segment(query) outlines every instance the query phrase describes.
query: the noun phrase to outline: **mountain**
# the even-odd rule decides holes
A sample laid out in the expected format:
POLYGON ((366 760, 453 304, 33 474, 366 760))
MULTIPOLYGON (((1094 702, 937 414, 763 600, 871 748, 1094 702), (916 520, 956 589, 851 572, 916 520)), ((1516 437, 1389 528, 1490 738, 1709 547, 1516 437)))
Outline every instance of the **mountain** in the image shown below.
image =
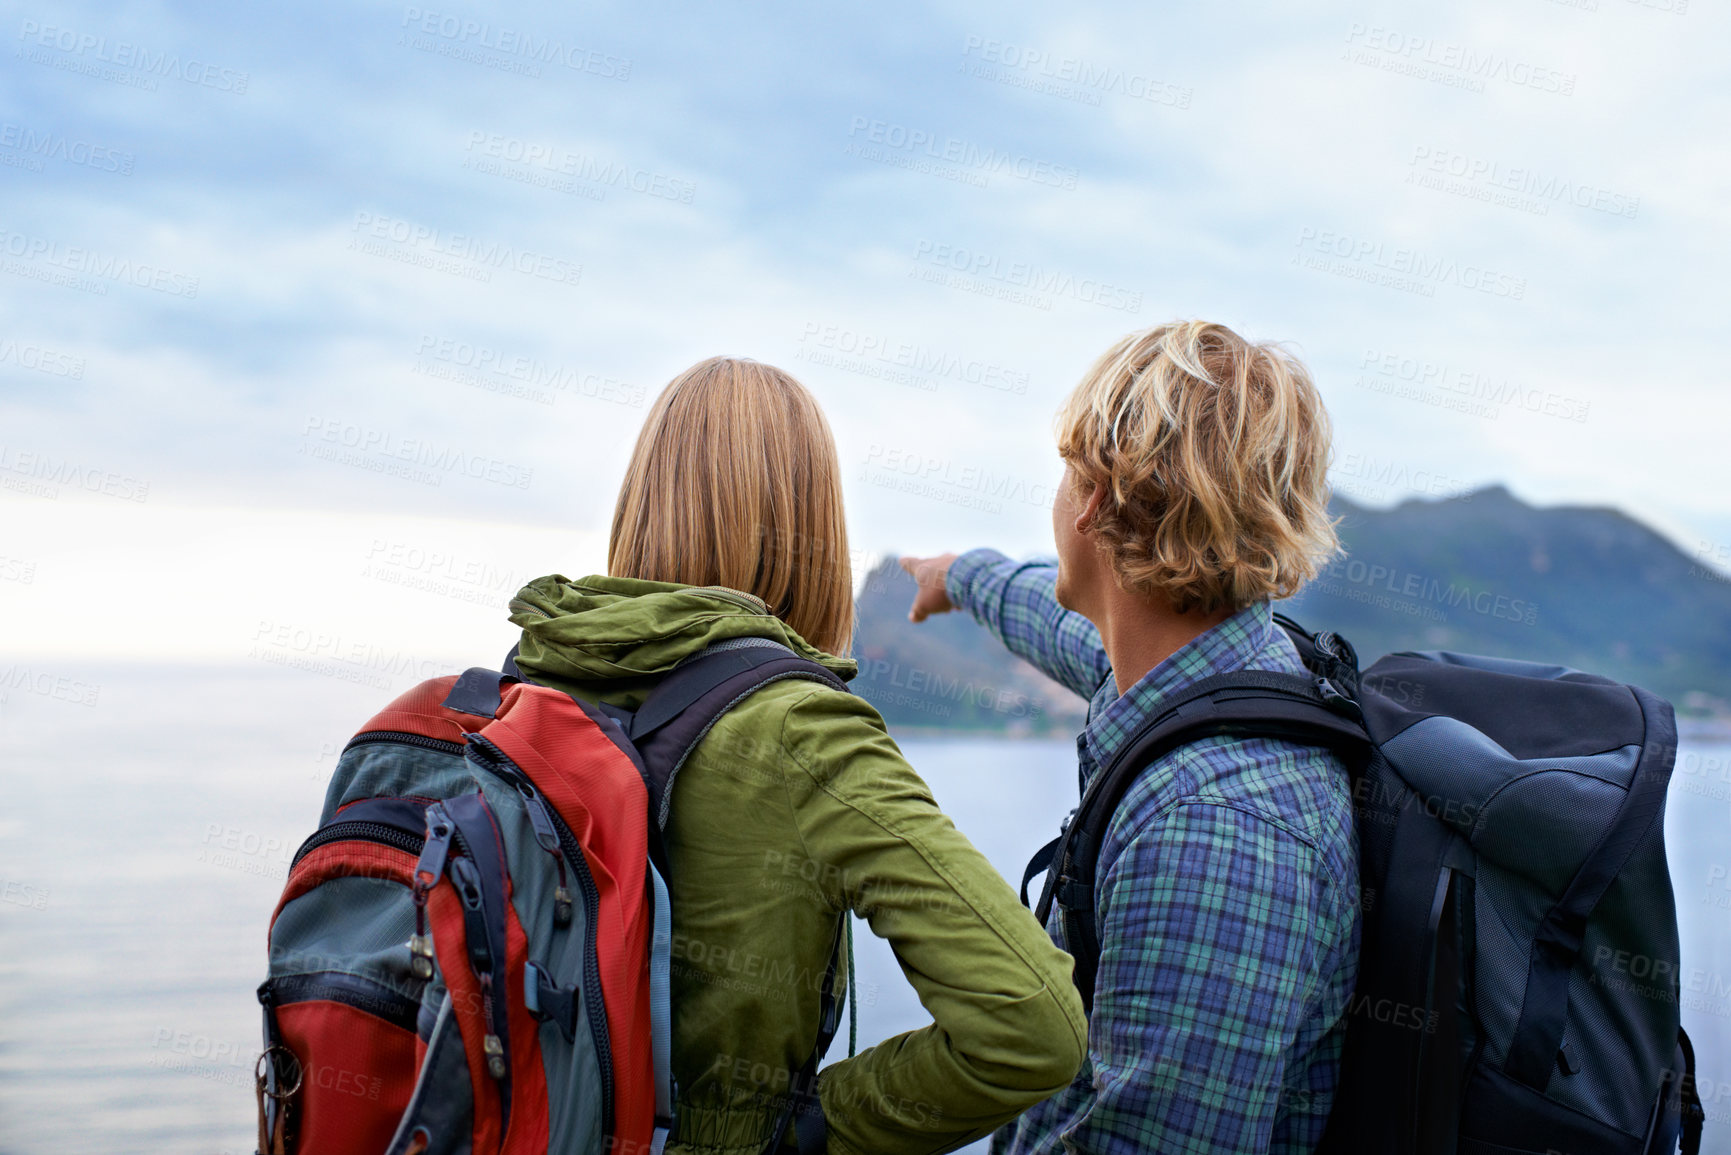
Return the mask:
POLYGON ((916 626, 906 619, 917 586, 891 556, 870 572, 857 600, 859 618, 854 650, 861 670, 850 686, 877 708, 891 726, 899 730, 998 731, 1021 735, 1074 734, 1085 718, 1085 702, 1010 653, 969 616, 957 613, 935 616, 916 626))
POLYGON ((1334 506, 1346 555, 1283 608, 1310 628, 1331 628, 1353 641, 1365 663, 1385 652, 1408 649, 1450 649, 1564 664, 1646 687, 1692 713, 1731 710, 1731 579, 1687 555, 1653 529, 1613 508, 1569 506, 1534 508, 1499 485, 1446 501, 1409 500, 1389 510, 1370 510, 1337 498, 1334 506))
MULTIPOLYGON (((1366 666, 1384 653, 1412 649, 1448 649, 1567 665, 1643 686, 1670 699, 1682 713, 1731 715, 1731 578, 1692 558, 1651 528, 1612 508, 1567 506, 1535 508, 1499 486, 1444 500, 1413 499, 1386 510, 1365 508, 1338 496, 1332 503, 1345 553, 1299 595, 1277 607, 1312 629, 1329 628, 1352 640, 1366 666)), ((862 673, 854 685, 896 728, 1073 733, 1083 717, 1084 703, 1006 651, 971 619, 951 613, 914 626, 905 619, 915 585, 890 559, 871 572, 860 595, 856 650, 862 673)))

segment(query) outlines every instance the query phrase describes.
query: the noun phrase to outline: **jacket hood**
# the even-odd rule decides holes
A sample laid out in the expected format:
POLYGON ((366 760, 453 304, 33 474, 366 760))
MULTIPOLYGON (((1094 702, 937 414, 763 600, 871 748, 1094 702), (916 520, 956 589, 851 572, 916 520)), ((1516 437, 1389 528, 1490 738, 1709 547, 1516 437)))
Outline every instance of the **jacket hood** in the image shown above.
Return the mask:
POLYGON ((740 637, 763 637, 784 644, 800 656, 818 662, 845 680, 857 673, 856 662, 819 651, 768 610, 764 602, 751 595, 717 586, 702 587, 595 575, 576 580, 552 574, 529 583, 509 602, 510 620, 523 631, 516 664, 534 680, 613 703, 635 707, 652 682, 709 645, 740 637))

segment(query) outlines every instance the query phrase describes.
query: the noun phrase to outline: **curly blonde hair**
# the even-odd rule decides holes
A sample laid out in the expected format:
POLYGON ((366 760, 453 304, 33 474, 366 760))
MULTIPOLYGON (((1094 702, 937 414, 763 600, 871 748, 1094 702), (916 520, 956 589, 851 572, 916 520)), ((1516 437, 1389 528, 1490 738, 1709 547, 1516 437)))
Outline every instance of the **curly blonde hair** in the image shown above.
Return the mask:
POLYGON ((1184 320, 1125 336, 1102 355, 1067 399, 1058 416, 1058 447, 1083 495, 1101 485, 1107 490, 1090 532, 1107 548, 1119 585, 1132 592, 1164 596, 1178 612, 1240 609, 1263 599, 1291 597, 1340 547, 1327 507, 1331 426, 1319 393, 1303 363, 1275 344, 1250 342, 1222 324, 1184 320))

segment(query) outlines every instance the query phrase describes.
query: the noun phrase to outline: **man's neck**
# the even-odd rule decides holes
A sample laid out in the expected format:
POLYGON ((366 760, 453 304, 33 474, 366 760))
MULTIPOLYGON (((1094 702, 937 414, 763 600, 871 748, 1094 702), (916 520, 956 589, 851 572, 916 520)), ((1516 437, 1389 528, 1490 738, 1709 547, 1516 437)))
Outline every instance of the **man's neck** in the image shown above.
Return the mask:
POLYGON ((1099 631, 1114 674, 1117 689, 1120 696, 1174 653, 1207 631, 1231 617, 1234 611, 1230 607, 1205 614, 1195 611, 1180 615, 1163 599, 1151 599, 1122 590, 1114 583, 1102 593, 1099 616, 1089 615, 1099 631))

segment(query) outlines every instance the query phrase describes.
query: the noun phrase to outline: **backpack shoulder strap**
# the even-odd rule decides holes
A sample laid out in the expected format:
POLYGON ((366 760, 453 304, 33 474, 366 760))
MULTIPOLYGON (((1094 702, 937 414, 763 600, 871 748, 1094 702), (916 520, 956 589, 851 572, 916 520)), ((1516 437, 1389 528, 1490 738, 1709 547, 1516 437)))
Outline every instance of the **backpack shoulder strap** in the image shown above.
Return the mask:
POLYGON ((789 679, 803 679, 823 683, 845 692, 845 682, 821 664, 801 657, 779 643, 764 638, 742 638, 712 646, 684 662, 660 682, 633 715, 621 720, 623 730, 642 755, 656 827, 664 829, 670 813, 673 782, 689 755, 722 715, 766 685, 789 679))
POLYGON ((848 951, 848 986, 850 1008, 853 1004, 853 982, 849 915, 844 914, 820 987, 820 1022, 813 1048, 800 1068, 792 1073, 783 1108, 776 1118, 762 1155, 774 1155, 782 1149, 788 1130, 792 1128, 799 1155, 823 1155, 827 1150, 827 1122, 822 1110, 818 1084, 818 1069, 840 1027, 840 998, 836 990, 838 970, 844 950, 848 951))
POLYGON ((1091 780, 1080 805, 1051 851, 1052 868, 1035 913, 1044 924, 1055 902, 1063 911, 1066 949, 1076 958, 1075 980, 1086 1008, 1091 1012, 1100 952, 1095 910, 1097 860, 1109 823, 1127 791, 1144 769, 1178 747, 1215 736, 1270 737, 1335 749, 1355 764, 1367 756, 1371 745, 1357 703, 1326 677, 1247 670, 1211 676, 1192 685, 1143 722, 1114 756, 1091 780))
MULTIPOLYGON (((840 677, 817 662, 800 657, 785 645, 767 638, 743 637, 714 644, 684 661, 657 684, 636 712, 600 703, 596 708, 604 718, 613 720, 639 756, 657 832, 664 829, 669 816, 673 781, 689 754, 724 713, 767 684, 792 678, 816 681, 845 692, 847 687, 840 677)), ((530 682, 515 665, 518 649, 515 645, 502 663, 503 671, 469 670, 452 691, 452 699, 489 703, 496 712, 501 685, 515 681, 530 682)))
MULTIPOLYGON (((619 719, 623 730, 641 755, 655 821, 652 837, 664 828, 670 814, 673 783, 689 755, 722 715, 764 686, 787 679, 806 679, 846 691, 845 682, 826 668, 767 638, 742 638, 712 646, 682 664, 662 680, 634 714, 619 719)), ((840 937, 832 948, 820 989, 820 1025, 813 1049, 791 1080, 788 1100, 773 1129, 766 1151, 777 1150, 791 1126, 801 1155, 818 1155, 826 1149, 826 1125, 817 1097, 817 1070, 837 1032, 841 999, 836 988, 842 948, 840 937)), ((850 968, 846 977, 851 990, 853 976, 850 968)), ((837 935, 846 933, 845 920, 837 935)))
MULTIPOLYGON (((662 833, 669 817, 673 782, 688 756, 724 713, 766 685, 791 678, 815 681, 845 692, 848 688, 838 675, 771 639, 746 636, 712 645, 679 665, 657 684, 635 712, 599 703, 590 713, 605 729, 616 726, 626 751, 635 754, 650 797, 650 882, 655 920, 650 963, 652 1032, 656 1090, 656 1129, 652 1149, 658 1155, 673 1128, 675 1089, 670 1068, 671 1038, 670 953, 672 930, 662 833)), ((820 1026, 813 1050, 794 1079, 785 1111, 777 1121, 768 1150, 778 1147, 791 1124, 802 1155, 818 1155, 825 1149, 826 1129, 816 1094, 816 1072, 838 1029, 840 1001, 836 989, 842 949, 839 943, 831 952, 820 990, 820 1026)), ((474 670, 465 675, 464 693, 454 695, 497 711, 501 683, 529 681, 516 666, 518 649, 515 645, 502 663, 503 672, 474 670)), ((850 966, 846 977, 851 991, 854 976, 850 966)))

